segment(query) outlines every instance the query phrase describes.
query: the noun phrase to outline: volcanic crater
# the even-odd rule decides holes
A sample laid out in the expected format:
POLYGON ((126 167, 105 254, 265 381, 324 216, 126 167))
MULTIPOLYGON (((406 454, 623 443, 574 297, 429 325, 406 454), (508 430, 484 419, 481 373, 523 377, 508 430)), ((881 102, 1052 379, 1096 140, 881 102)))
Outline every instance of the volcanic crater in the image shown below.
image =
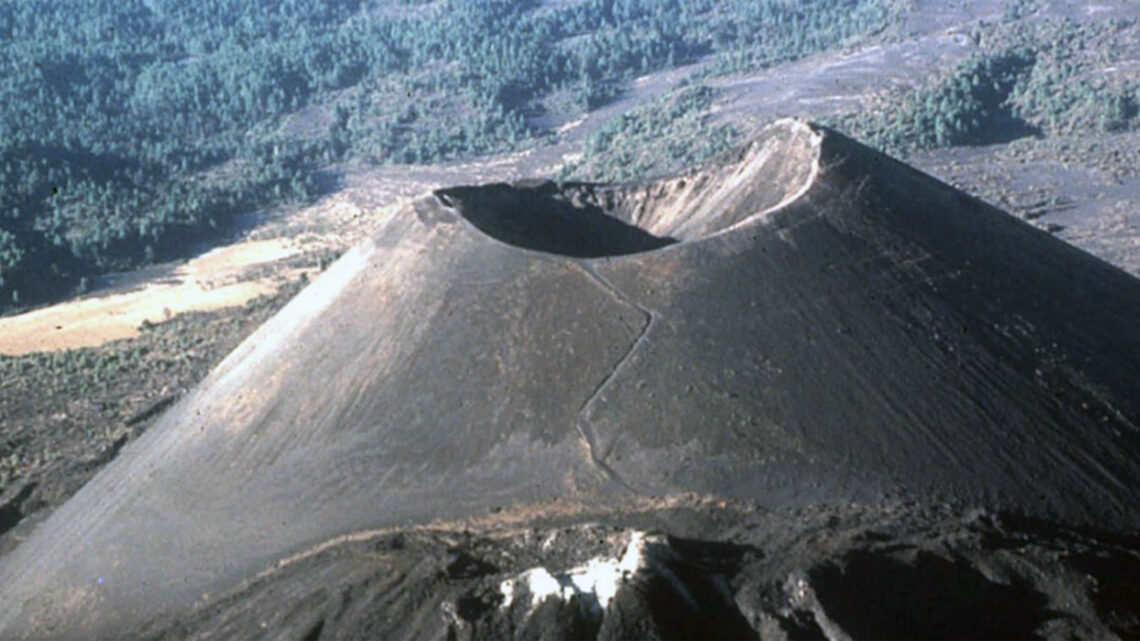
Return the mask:
POLYGON ((540 182, 444 188, 386 216, 372 239, 351 251, 231 354, 213 373, 4 559, 0 571, 0 635, 15 638, 145 635, 160 638, 267 635, 304 637, 715 636, 847 638, 900 630, 866 612, 876 602, 913 615, 928 634, 1126 636, 1137 632, 1137 611, 1118 593, 1137 576, 1140 481, 1140 281, 962 192, 820 126, 778 121, 748 144, 703 166, 653 181, 623 185, 540 182), (548 576, 560 587, 538 599, 506 598, 503 585, 524 585, 521 577, 548 576), (605 595, 576 568, 625 568, 605 595), (900 595, 898 584, 923 585, 918 576, 947 585, 900 595), (1020 615, 987 627, 1005 603, 1020 615))

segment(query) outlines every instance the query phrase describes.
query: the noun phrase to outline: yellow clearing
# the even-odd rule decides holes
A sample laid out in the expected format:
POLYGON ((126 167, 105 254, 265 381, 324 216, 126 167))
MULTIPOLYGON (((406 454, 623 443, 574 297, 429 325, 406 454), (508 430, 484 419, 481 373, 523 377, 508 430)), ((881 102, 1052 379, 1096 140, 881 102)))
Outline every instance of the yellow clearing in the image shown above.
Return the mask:
POLYGON ((405 205, 412 197, 444 185, 499 181, 517 177, 513 163, 529 155, 529 151, 485 161, 446 166, 384 167, 347 173, 345 187, 313 204, 296 209, 279 209, 241 242, 213 250, 181 265, 168 264, 99 278, 92 294, 15 316, 0 318, 0 355, 11 355, 99 346, 113 340, 136 337, 143 321, 160 322, 186 312, 214 310, 243 305, 255 297, 275 292, 280 282, 298 277, 304 269, 267 269, 265 276, 241 278, 253 267, 268 265, 299 254, 328 249, 344 250, 371 236, 377 220, 405 205))
POLYGON ((137 336, 143 321, 160 322, 185 312, 206 311, 241 305, 258 296, 271 293, 277 289, 273 278, 267 277, 241 281, 241 273, 252 266, 271 263, 294 255, 301 251, 296 242, 288 239, 272 239, 241 243, 216 249, 180 265, 162 265, 132 273, 109 276, 107 287, 88 296, 19 315, 0 319, 0 353, 9 355, 97 346, 113 340, 137 336))

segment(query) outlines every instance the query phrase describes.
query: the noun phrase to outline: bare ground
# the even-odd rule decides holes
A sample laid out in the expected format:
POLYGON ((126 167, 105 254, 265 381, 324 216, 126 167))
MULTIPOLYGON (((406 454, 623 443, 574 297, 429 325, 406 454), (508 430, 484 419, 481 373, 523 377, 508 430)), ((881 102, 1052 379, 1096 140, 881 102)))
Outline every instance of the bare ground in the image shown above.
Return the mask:
MULTIPOLYGON (((331 167, 338 188, 313 205, 273 211, 235 243, 182 264, 170 264, 97 282, 91 295, 0 321, 0 355, 0 370, 0 554, 11 548, 37 519, 67 498, 166 408, 293 294, 303 281, 322 270, 332 258, 371 233, 380 212, 424 191, 454 184, 502 181, 549 175, 580 149, 582 140, 611 117, 655 97, 696 70, 697 66, 647 76, 629 84, 624 97, 582 119, 550 124, 559 132, 554 142, 513 156, 431 166, 331 167)), ((1060 237, 1140 277, 1140 180, 1133 171, 1140 134, 1120 134, 1100 140, 1023 140, 1004 146, 943 150, 907 159, 919 168, 1058 233, 1060 237)), ((747 75, 712 80, 722 92, 715 116, 750 133, 777 116, 823 117, 856 106, 885 87, 914 87, 933 69, 951 66, 974 50, 967 34, 978 19, 999 19, 1003 3, 992 0, 954 2, 915 0, 916 11, 905 23, 870 45, 811 57, 799 62, 747 75)), ((1135 2, 1047 2, 1039 14, 1099 20, 1140 14, 1135 2)))

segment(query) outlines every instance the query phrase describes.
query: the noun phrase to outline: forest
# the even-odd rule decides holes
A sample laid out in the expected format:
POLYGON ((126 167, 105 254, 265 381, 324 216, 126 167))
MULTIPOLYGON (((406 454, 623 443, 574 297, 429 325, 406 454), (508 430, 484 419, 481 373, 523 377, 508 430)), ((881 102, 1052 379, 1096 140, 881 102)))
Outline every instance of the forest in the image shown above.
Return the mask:
POLYGON ((709 111, 714 98, 714 90, 706 84, 684 86, 626 113, 622 113, 605 122, 601 128, 586 139, 580 159, 565 164, 555 178, 566 180, 613 182, 650 178, 693 165, 727 150, 740 140, 740 132, 730 124, 709 122, 709 111))
POLYGON ((423 163, 504 152, 549 136, 534 117, 551 108, 590 110, 616 97, 623 81, 647 72, 706 59, 719 72, 756 68, 820 51, 882 27, 890 17, 891 0, 600 0, 546 4, 531 0, 81 0, 0 0, 0 313, 72 293, 94 273, 131 268, 184 253, 196 243, 216 238, 236 214, 315 197, 319 188, 315 172, 336 163, 423 163))
MULTIPOLYGON (((1115 32, 1136 28, 1136 21, 1115 20, 1101 24, 1059 20, 1027 25, 1020 24, 985 38, 994 43, 917 90, 883 96, 882 103, 828 123, 894 155, 949 146, 1003 143, 1024 136, 1043 136, 1078 133, 1111 133, 1140 127, 1140 85, 1132 80, 1108 77, 1096 72, 1115 32)), ((1023 2, 1010 5, 1016 10, 1023 2)))

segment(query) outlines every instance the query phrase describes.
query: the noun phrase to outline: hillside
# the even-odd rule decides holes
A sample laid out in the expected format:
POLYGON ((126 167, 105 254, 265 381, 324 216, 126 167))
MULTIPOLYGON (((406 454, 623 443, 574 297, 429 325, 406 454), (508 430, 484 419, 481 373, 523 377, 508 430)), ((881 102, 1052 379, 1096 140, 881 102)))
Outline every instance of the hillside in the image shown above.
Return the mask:
MULTIPOLYGON (((263 625, 301 637, 708 636, 787 638, 1031 637, 1140 637, 1136 527, 1128 526, 1127 473, 1111 440, 1135 432, 1135 372, 1111 363, 1130 350, 1131 326, 1085 331, 1132 309, 1120 275, 1080 252, 1061 260, 1064 245, 1023 244, 1029 225, 1140 278, 1140 4, 1130 0, 696 0, 450 0, 99 2, 0 0, 0 573, 57 509, 196 394, 210 373, 342 255, 362 243, 381 254, 408 236, 407 208, 444 212, 477 238, 580 265, 622 290, 617 324, 570 307, 556 320, 540 313, 566 284, 487 333, 578 317, 552 339, 596 331, 587 345, 571 345, 583 359, 629 354, 599 388, 578 434, 596 455, 597 478, 569 475, 577 502, 472 504, 473 517, 355 531, 284 559, 239 583, 223 580, 187 614, 154 619, 140 632, 160 638, 256 637, 263 625), (828 220, 866 243, 838 242, 801 256, 797 248, 738 271, 754 276, 718 289, 711 265, 656 263, 723 240, 743 201, 744 208, 828 204, 828 220), (678 468, 710 455, 717 464, 666 478, 640 442, 611 423, 625 411, 654 418, 670 439, 705 411, 722 426, 714 443, 691 440, 678 468), (752 461, 771 501, 732 498, 720 490, 742 470, 716 448, 745 453, 764 445, 752 461), (859 443, 861 431, 819 436, 806 422, 891 426, 901 421, 927 430, 925 436, 859 443), (767 162, 735 149, 787 116, 818 123, 809 137, 775 135, 767 162), (671 362, 698 348, 737 365, 699 374, 684 356, 671 380, 638 368, 671 362), (781 302, 711 319, 708 310, 760 284, 781 302), (849 473, 833 492, 777 470, 804 459, 810 469, 849 473), (642 288, 641 269, 702 274, 683 304, 684 281, 642 288), (870 466, 891 469, 895 449, 934 463, 888 475, 849 472, 870 466), (994 255, 987 269, 1010 282, 970 289, 979 250, 994 255), (979 208, 1010 220, 958 226, 939 216, 979 208), (901 347, 866 367, 869 327, 901 347), (532 609, 523 584, 549 593, 548 577, 561 585, 561 598, 532 609), (632 478, 643 495, 614 505, 603 491, 632 478), (1084 287, 1073 265, 1097 264, 1100 285, 1084 287), (816 172, 811 157, 833 152, 851 159, 816 172), (898 258, 916 280, 875 276, 898 258), (840 197, 820 194, 851 179, 869 186, 840 197), (975 438, 945 426, 958 420, 993 431, 975 438), (893 205, 936 193, 938 205, 911 210, 893 205), (766 284, 795 267, 820 278, 766 284), (1030 509, 1034 473, 1050 491, 1030 509), (643 405, 631 375, 656 385, 643 405), (853 503, 796 503, 814 492, 853 503), (662 399, 662 394, 701 399, 697 410, 662 399), (715 492, 657 496, 704 482, 715 492), (631 583, 612 582, 617 567, 638 569, 631 583), (723 425, 768 431, 745 441, 723 425), (864 251, 891 257, 844 268, 864 251), (910 168, 863 149, 843 136, 888 153, 910 168), (662 309, 704 325, 660 320, 662 309), (716 344, 748 340, 752 347, 717 351, 716 344), (826 348, 827 359, 804 361, 804 351, 826 348), (834 337, 820 329, 838 308, 834 337), (1115 428, 1081 438, 1095 421, 1115 428), (1049 484, 1054 468, 1074 489, 1049 484)), ((434 266, 416 263, 432 284, 475 277, 482 298, 442 310, 452 316, 514 300, 528 287, 495 288, 508 267, 462 272, 473 256, 461 253, 434 266)), ((539 411, 505 402, 494 418, 516 427, 539 411)), ((562 352, 539 343, 542 331, 522 341, 553 363, 562 352)), ((265 393, 294 410, 305 388, 265 393)), ((543 390, 574 384, 569 375, 548 375, 543 390)), ((430 352, 431 323, 409 349, 430 352)), ((783 229, 786 238, 820 228, 816 221, 783 229)), ((493 362, 514 367, 522 348, 493 362)), ((381 300, 408 300, 398 287, 381 300)), ((265 343, 281 322, 256 335, 265 343)))
POLYGON ((1140 312, 1140 281, 943 183, 830 130, 784 120, 708 165, 653 181, 616 185, 533 183, 444 189, 389 214, 372 239, 349 252, 262 327, 8 556, 0 570, 0 626, 9 637, 142 631, 178 637, 209 633, 320 635, 401 620, 400 636, 491 636, 539 622, 546 635, 565 635, 578 624, 595 634, 680 634, 685 620, 667 617, 669 598, 750 637, 770 626, 794 635, 800 626, 866 637, 888 623, 842 602, 890 602, 900 579, 921 585, 941 576, 947 586, 907 595, 904 602, 932 608, 923 629, 1021 636, 1054 630, 1091 638, 1135 629, 1136 613, 1123 596, 1093 586, 1126 586, 1135 570, 1139 462, 1140 341, 1130 327, 1140 312), (790 541, 724 532, 743 527, 812 530, 815 514, 831 515, 823 538, 800 546, 791 565, 760 563, 790 541), (571 537, 564 553, 535 557, 518 531, 553 544, 560 530, 571 537), (609 587, 570 568, 593 552, 597 573, 629 571, 609 587), (328 590, 355 582, 373 606, 353 610, 328 590), (575 587, 561 599, 543 599, 543 577, 556 570, 575 587), (959 533, 949 560, 920 532, 959 533), (588 546, 578 535, 599 520, 613 530, 588 546), (1005 608, 1017 616, 1001 628, 984 622, 1005 608), (447 548, 454 556, 440 575, 427 571, 447 548))

